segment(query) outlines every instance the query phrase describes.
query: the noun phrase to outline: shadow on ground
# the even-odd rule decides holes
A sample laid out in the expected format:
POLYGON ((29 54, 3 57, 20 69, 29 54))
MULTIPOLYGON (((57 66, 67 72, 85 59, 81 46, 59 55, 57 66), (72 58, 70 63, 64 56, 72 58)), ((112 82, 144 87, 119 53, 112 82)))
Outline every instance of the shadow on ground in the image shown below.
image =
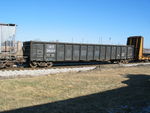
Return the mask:
POLYGON ((150 105, 150 75, 123 75, 123 76, 128 78, 128 80, 121 82, 128 85, 126 86, 128 87, 124 87, 99 93, 83 96, 71 99, 61 101, 39 105, 28 107, 18 109, 14 110, 6 111, 0 113, 150 113, 149 109, 145 108, 146 106, 150 105))

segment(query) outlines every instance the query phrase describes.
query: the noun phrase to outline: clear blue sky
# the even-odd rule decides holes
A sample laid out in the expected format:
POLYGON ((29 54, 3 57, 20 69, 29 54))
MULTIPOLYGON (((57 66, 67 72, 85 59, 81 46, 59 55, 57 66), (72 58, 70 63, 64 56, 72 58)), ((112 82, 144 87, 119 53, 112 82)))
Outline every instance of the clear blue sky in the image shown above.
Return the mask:
POLYGON ((101 43, 126 44, 126 40, 128 36, 137 35, 141 35, 145 37, 145 47, 150 48, 150 0, 0 0, 0 22, 5 23, 14 23, 18 25, 17 34, 17 40, 25 41, 28 40, 56 41, 57 40, 65 42, 74 42, 95 43, 101 43))

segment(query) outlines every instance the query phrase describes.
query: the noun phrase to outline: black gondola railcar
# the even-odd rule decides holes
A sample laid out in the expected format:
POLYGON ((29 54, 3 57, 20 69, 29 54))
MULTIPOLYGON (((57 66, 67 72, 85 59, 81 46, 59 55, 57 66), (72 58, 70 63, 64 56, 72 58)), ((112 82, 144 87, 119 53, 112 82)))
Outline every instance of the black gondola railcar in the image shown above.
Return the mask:
POLYGON ((25 55, 27 58, 27 60, 31 67, 43 66, 48 67, 53 66, 51 65, 55 62, 78 62, 83 61, 87 62, 94 61, 112 61, 110 62, 118 61, 118 62, 122 61, 126 61, 134 58, 134 47, 131 45, 107 45, 93 44, 89 44, 71 43, 51 42, 43 42, 33 41, 23 42, 24 57, 25 55))

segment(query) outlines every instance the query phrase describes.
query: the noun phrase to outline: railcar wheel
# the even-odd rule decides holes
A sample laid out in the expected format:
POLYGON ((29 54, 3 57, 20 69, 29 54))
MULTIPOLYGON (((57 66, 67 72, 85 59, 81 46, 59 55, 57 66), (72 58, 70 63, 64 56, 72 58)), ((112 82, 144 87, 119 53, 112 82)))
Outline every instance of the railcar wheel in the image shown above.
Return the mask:
POLYGON ((116 62, 112 60, 111 61, 110 60, 111 64, 117 63, 116 62))
POLYGON ((146 63, 150 61, 149 60, 145 60, 146 63))
POLYGON ((30 62, 30 67, 32 68, 36 68, 37 67, 37 63, 35 62, 30 62))
POLYGON ((52 67, 53 65, 53 63, 52 62, 48 62, 47 65, 47 67, 52 67))
POLYGON ((130 62, 128 60, 124 60, 124 64, 128 64, 130 62))
POLYGON ((128 60, 122 60, 118 63, 123 64, 128 64, 128 60))
POLYGON ((0 64, 0 68, 6 68, 6 63, 2 62, 0 64))

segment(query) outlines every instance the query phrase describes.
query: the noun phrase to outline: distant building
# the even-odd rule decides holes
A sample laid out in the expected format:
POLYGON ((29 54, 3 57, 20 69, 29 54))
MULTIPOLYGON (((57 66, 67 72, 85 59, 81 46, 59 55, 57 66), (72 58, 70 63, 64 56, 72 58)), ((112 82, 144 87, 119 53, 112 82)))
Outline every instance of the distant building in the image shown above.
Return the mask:
POLYGON ((150 49, 145 49, 144 48, 143 53, 149 53, 150 55, 150 49))
POLYGON ((0 53, 3 52, 9 52, 7 51, 11 52, 9 51, 13 52, 12 51, 14 52, 15 48, 14 50, 15 42, 16 28, 17 25, 15 24, 4 24, 0 23, 0 53))

